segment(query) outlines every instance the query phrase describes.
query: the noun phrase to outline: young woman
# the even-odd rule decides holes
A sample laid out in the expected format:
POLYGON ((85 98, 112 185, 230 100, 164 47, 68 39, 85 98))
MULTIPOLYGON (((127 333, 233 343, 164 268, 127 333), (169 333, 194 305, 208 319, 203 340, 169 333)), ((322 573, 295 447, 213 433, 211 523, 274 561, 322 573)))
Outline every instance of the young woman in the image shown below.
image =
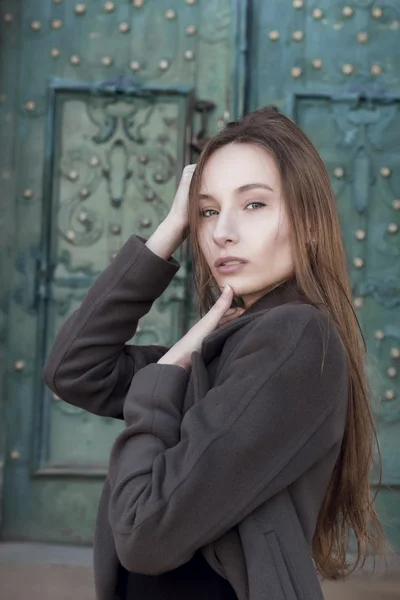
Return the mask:
POLYGON ((364 368, 365 351, 352 304, 344 251, 334 199, 327 172, 314 146, 294 123, 273 108, 263 108, 231 123, 207 144, 195 168, 187 166, 169 214, 147 241, 133 235, 90 289, 80 308, 68 319, 58 336, 44 370, 45 381, 62 399, 94 413, 124 419, 127 426, 115 441, 99 510, 95 540, 95 575, 98 600, 315 600, 323 598, 317 572, 332 579, 347 573, 346 553, 349 531, 354 531, 358 546, 357 562, 382 548, 383 534, 372 503, 368 479, 373 450, 374 432, 364 368), (190 231, 202 317, 173 347, 125 345, 156 298, 166 289, 179 267, 171 255, 190 231))

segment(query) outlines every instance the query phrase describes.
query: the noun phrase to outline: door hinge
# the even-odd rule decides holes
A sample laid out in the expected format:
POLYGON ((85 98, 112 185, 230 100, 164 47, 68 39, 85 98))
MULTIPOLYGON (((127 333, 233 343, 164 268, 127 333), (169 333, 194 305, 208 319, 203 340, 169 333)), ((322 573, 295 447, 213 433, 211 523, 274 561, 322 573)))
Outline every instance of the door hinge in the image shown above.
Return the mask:
POLYGON ((197 100, 195 104, 194 110, 199 113, 201 118, 200 127, 199 131, 192 137, 191 145, 192 149, 199 153, 202 151, 205 145, 209 138, 206 137, 207 125, 210 112, 216 107, 215 102, 208 100, 197 100))

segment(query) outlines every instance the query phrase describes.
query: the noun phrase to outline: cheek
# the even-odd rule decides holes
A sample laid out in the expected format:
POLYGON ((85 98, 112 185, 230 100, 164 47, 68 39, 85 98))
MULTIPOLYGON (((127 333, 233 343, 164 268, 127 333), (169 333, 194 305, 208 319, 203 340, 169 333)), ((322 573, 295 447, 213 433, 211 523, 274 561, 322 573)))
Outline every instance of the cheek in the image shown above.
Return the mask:
POLYGON ((286 263, 292 261, 292 246, 290 230, 287 221, 282 221, 279 223, 270 221, 268 222, 264 221, 256 224, 252 229, 252 234, 250 238, 254 253, 257 258, 257 263, 263 263, 266 256, 270 260, 280 263, 286 263))

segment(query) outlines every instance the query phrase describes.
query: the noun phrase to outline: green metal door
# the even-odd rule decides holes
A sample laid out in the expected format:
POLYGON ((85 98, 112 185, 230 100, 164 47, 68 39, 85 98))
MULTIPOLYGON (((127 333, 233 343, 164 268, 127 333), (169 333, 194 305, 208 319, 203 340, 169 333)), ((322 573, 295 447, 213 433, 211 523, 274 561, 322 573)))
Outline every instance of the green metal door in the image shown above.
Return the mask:
MULTIPOLYGON (((5 358, 4 424, 5 467, 2 535, 6 538, 90 542, 98 497, 107 464, 108 452, 120 426, 70 407, 44 389, 40 377, 43 360, 62 321, 76 307, 93 280, 131 232, 148 237, 167 212, 183 162, 195 160, 203 139, 244 110, 272 103, 298 122, 317 145, 329 169, 337 199, 352 279, 355 308, 363 328, 370 353, 375 412, 384 464, 383 489, 379 496, 387 530, 394 544, 400 549, 399 475, 400 455, 400 421, 398 373, 400 356, 399 297, 399 106, 398 3, 391 1, 354 0, 347 6, 338 1, 144 0, 74 3, 63 1, 1 0, 0 139, 7 152, 0 153, 0 177, 3 199, 0 244, 4 284, 0 291, 0 350, 5 358)), ((184 267, 143 323, 133 342, 172 344, 196 318, 187 283, 191 260, 184 249, 176 254, 184 267)))
MULTIPOLYGON (((110 447, 123 424, 87 414, 52 395, 41 382, 42 365, 61 323, 78 306, 90 284, 133 232, 147 238, 167 214, 183 165, 196 158, 207 131, 215 131, 234 113, 241 111, 239 86, 241 57, 234 50, 239 31, 239 7, 227 0, 205 2, 170 0, 72 3, 60 0, 36 2, 8 0, 1 3, 2 72, 1 77, 1 127, 2 149, 0 172, 7 201, 2 248, 6 256, 7 283, 2 292, 4 300, 3 348, 7 349, 5 424, 6 437, 2 538, 78 542, 91 542, 99 494, 106 471, 110 447)), ((141 324, 133 343, 170 345, 180 338, 193 317, 187 275, 190 264, 185 247, 175 253, 183 266, 171 285, 141 324)))
MULTIPOLYGON (((369 352, 369 367, 376 421, 383 462, 383 484, 378 500, 385 528, 395 547, 400 550, 400 389, 399 385, 400 353, 400 235, 399 231, 400 189, 400 81, 399 28, 400 6, 395 2, 380 3, 369 0, 354 0, 347 7, 340 1, 324 0, 309 2, 293 0, 284 11, 281 2, 257 2, 252 5, 249 64, 251 85, 248 91, 249 109, 266 104, 273 104, 292 117, 306 132, 319 150, 330 174, 338 206, 351 276, 355 310, 361 324, 369 352)), ((373 472, 372 483, 378 483, 373 472)))

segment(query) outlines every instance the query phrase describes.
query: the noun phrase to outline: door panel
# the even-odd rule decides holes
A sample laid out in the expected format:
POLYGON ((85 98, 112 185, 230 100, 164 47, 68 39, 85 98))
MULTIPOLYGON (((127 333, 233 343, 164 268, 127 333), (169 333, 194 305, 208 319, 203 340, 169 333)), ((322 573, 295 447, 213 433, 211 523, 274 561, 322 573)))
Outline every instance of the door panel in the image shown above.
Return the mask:
MULTIPOLYGON (((110 446, 123 424, 90 415, 53 396, 41 381, 42 366, 59 328, 71 312, 77 308, 89 286, 132 232, 148 238, 168 212, 183 164, 197 160, 198 153, 192 147, 192 136, 198 146, 243 107, 243 56, 233 42, 241 40, 245 1, 213 0, 207 3, 157 0, 149 2, 100 2, 92 0, 82 3, 42 0, 0 0, 0 26, 2 78, 0 92, 0 140, 11 156, 1 155, 0 183, 9 203, 6 215, 7 283, 0 305, 6 327, 0 333, 0 344, 7 348, 5 421, 6 443, 2 537, 8 539, 29 539, 64 542, 91 542, 99 494, 107 467, 110 446), (207 115, 203 118, 198 100, 207 100, 207 115)), ((185 244, 174 255, 182 264, 179 274, 144 319, 131 344, 173 344, 196 317, 189 276, 191 264, 185 244)))
MULTIPOLYGON (((185 134, 191 107, 191 97, 186 93, 155 93, 148 89, 126 97, 121 94, 104 95, 100 88, 94 91, 60 89, 53 89, 54 117, 49 133, 49 155, 54 157, 51 167, 51 205, 46 215, 54 215, 44 241, 48 276, 39 290, 44 292, 43 307, 46 337, 44 355, 48 354, 56 332, 69 314, 78 307, 90 285, 133 231, 148 238, 168 212, 169 206, 165 199, 172 198, 185 160, 185 134)), ((51 434, 44 436, 41 456, 46 456, 43 468, 67 467, 70 472, 74 465, 92 465, 106 469, 111 444, 122 425, 113 420, 95 417, 54 397, 50 405, 43 403, 49 414, 44 417, 51 434)), ((181 272, 162 297, 156 301, 151 314, 144 317, 132 343, 170 345, 182 332, 184 281, 181 272)))
MULTIPOLYGON (((370 381, 373 394, 373 406, 383 463, 383 487, 377 498, 384 526, 394 546, 400 548, 399 504, 400 432, 400 388, 399 384, 400 356, 400 286, 400 235, 399 231, 400 159, 399 145, 400 137, 400 57, 397 51, 399 7, 393 2, 379 4, 370 0, 352 2, 346 7, 339 1, 323 0, 317 2, 294 1, 285 11, 278 2, 253 2, 249 41, 250 45, 248 109, 272 103, 296 121, 316 145, 327 167, 336 197, 349 266, 355 308, 367 343, 370 381)), ((372 484, 377 483, 377 474, 374 470, 371 475, 372 484)))

